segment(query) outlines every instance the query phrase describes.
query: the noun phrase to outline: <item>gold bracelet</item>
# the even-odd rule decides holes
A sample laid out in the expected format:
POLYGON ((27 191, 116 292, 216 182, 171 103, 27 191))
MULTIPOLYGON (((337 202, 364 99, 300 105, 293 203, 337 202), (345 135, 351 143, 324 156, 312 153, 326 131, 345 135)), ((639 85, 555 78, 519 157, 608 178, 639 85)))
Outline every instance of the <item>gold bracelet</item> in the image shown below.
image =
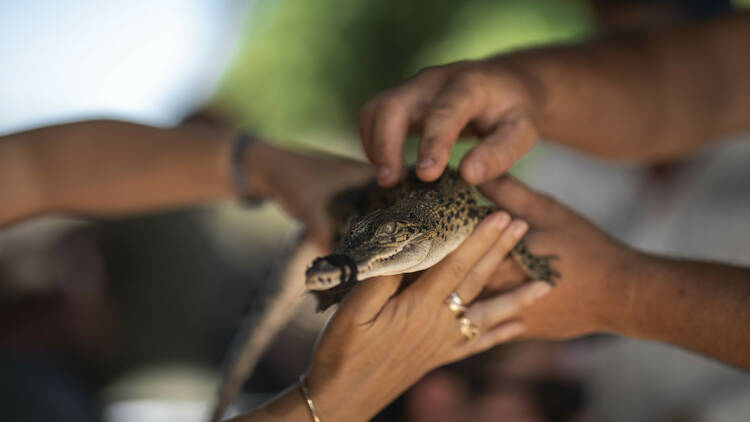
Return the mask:
POLYGON ((299 380, 300 385, 300 389, 310 411, 312 418, 314 422, 322 422, 318 415, 313 401, 311 398, 305 382, 304 375, 300 375, 299 380))

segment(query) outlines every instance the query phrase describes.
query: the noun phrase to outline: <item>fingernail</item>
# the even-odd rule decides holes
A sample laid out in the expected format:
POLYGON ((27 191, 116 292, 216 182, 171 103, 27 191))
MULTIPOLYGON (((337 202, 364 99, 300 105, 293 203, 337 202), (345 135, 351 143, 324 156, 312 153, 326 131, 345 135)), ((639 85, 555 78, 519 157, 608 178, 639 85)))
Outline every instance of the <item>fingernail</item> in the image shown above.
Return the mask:
POLYGON ((386 179, 392 174, 392 170, 388 167, 380 167, 378 171, 378 178, 382 180, 382 179, 386 179))
POLYGON ((485 172, 485 168, 483 164, 478 162, 479 163, 476 163, 472 166, 473 182, 477 183, 483 180, 484 178, 485 172))
POLYGON ((545 283, 538 285, 535 289, 534 287, 533 295, 535 299, 537 299, 547 294, 550 290, 550 285, 549 285, 545 283))
POLYGON ((511 219, 508 213, 503 212, 498 216, 497 221, 497 228, 500 230, 504 230, 509 223, 511 219))
POLYGON ((522 221, 518 221, 514 223, 515 227, 513 227, 512 235, 516 238, 519 239, 525 234, 528 228, 528 224, 526 222, 522 221))
POLYGON ((418 162, 417 166, 419 169, 423 169, 428 168, 434 165, 435 164, 435 160, 431 158, 424 158, 418 162))

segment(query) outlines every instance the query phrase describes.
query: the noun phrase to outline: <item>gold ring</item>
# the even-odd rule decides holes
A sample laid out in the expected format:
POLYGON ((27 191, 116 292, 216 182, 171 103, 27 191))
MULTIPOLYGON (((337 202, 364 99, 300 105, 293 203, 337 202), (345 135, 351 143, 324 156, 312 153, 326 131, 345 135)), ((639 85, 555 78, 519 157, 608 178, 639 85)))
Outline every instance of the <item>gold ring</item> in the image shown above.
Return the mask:
POLYGON ((462 299, 453 291, 446 300, 445 302, 448 306, 451 311, 458 316, 461 316, 467 309, 462 299))
POLYGON ((464 316, 460 316, 457 320, 461 334, 464 336, 467 341, 472 341, 479 336, 479 328, 468 318, 464 316))

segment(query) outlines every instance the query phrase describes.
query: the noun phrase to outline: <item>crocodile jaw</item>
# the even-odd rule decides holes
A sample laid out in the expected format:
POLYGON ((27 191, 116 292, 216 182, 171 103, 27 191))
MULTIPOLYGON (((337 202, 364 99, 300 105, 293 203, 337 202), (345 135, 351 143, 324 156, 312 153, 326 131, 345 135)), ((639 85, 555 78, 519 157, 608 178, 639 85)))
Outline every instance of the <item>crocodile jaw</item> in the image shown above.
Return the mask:
MULTIPOLYGON (((400 271, 403 273, 407 273, 421 271, 429 268, 436 264, 457 248, 467 238, 471 231, 468 232, 458 233, 453 237, 451 241, 445 242, 439 242, 433 245, 429 252, 422 261, 405 271, 400 271)), ((398 274, 399 272, 393 273, 398 274)))
MULTIPOLYGON (((376 253, 356 251, 340 251, 345 255, 350 257, 357 267, 357 282, 372 277, 398 274, 408 272, 418 271, 418 267, 429 257, 434 242, 425 235, 417 235, 400 245, 387 249, 382 249, 376 253)), ((315 291, 326 290, 339 286, 349 279, 349 268, 336 266, 323 259, 312 268, 308 269, 306 276, 306 289, 315 291)))
POLYGON ((396 252, 390 256, 373 259, 357 265, 358 270, 357 279, 359 281, 378 276, 385 276, 418 271, 417 267, 429 256, 432 248, 433 242, 427 239, 422 241, 407 244, 403 246, 396 252))

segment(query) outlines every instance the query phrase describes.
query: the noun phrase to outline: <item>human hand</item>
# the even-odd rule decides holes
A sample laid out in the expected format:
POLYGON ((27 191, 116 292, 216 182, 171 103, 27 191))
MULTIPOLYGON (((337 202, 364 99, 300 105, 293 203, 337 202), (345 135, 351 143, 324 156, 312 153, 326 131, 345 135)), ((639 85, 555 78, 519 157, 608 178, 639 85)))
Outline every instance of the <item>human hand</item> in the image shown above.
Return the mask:
POLYGON ((460 165, 461 176, 471 184, 478 184, 504 173, 523 155, 531 149, 538 137, 539 101, 539 87, 531 76, 497 58, 485 60, 460 62, 424 69, 402 85, 382 93, 365 104, 361 112, 360 133, 365 151, 370 161, 379 167, 378 180, 382 186, 393 186, 403 174, 402 153, 404 138, 410 131, 421 135, 416 174, 424 181, 436 180, 445 168, 452 147, 461 133, 473 134, 481 138, 481 142, 465 155, 460 165))
MULTIPOLYGON (((643 255, 616 241, 582 217, 550 197, 535 192, 510 176, 505 176, 480 185, 480 190, 485 196, 510 213, 529 222, 532 229, 525 238, 526 247, 537 256, 557 255, 559 259, 553 261, 553 266, 562 276, 550 294, 532 307, 525 309, 519 314, 519 318, 527 327, 524 337, 535 338, 564 339, 602 331, 620 331, 619 327, 632 319, 628 314, 631 301, 635 292, 631 284, 625 283, 626 277, 635 277, 635 273, 643 266, 643 255)), ((512 259, 506 259, 498 267, 488 286, 489 290, 502 291, 516 285, 525 279, 525 275, 512 259)), ((491 299, 487 299, 485 313, 493 315, 493 301, 503 301, 503 294, 491 299)))
POLYGON ((524 330, 523 324, 513 320, 514 314, 550 289, 544 282, 526 284, 503 296, 503 303, 496 303, 493 321, 481 319, 475 309, 484 306, 482 301, 470 304, 482 290, 496 266, 524 234, 526 223, 517 220, 511 223, 508 214, 500 212, 487 217, 461 246, 442 261, 425 272, 410 285, 394 296, 401 283, 401 276, 381 277, 364 281, 349 294, 325 329, 316 346, 307 380, 310 393, 323 420, 367 420, 431 369, 482 351, 518 335, 524 330), (468 342, 459 331, 456 316, 444 302, 453 291, 469 305, 465 314, 479 327, 480 337, 468 342))
POLYGON ((305 225, 309 236, 326 251, 331 249, 332 230, 327 208, 329 202, 333 195, 346 188, 361 184, 375 176, 375 172, 372 166, 348 159, 320 154, 303 154, 279 148, 263 142, 254 143, 248 152, 251 191, 262 197, 274 199, 292 216, 302 221, 305 225))

